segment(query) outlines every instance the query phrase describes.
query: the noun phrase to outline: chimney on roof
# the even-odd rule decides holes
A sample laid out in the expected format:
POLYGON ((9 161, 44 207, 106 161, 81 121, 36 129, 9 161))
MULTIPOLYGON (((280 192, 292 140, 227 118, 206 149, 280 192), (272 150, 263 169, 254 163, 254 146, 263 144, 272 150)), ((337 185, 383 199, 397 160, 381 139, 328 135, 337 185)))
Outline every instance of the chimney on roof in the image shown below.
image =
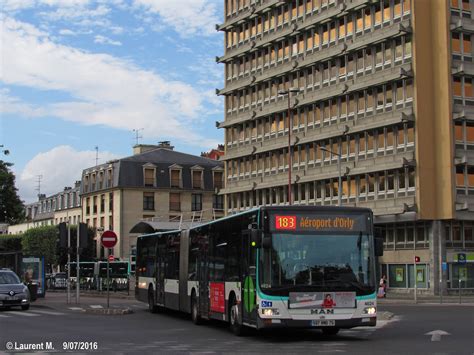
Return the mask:
POLYGON ((163 148, 171 150, 175 149, 174 148, 174 146, 171 146, 170 141, 162 141, 158 142, 158 148, 163 148))
POLYGON ((75 188, 77 188, 81 186, 81 180, 77 180, 75 183, 75 188))
POLYGON ((133 147, 133 154, 136 155, 144 153, 158 148, 159 147, 155 145, 145 144, 138 144, 134 146, 133 147))

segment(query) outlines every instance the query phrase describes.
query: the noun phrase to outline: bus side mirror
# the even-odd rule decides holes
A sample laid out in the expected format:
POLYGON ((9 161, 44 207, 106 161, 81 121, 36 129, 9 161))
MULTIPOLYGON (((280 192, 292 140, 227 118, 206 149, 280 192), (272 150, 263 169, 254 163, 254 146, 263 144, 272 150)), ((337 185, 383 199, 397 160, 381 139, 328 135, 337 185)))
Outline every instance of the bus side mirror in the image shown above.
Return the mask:
POLYGON ((267 234, 263 236, 262 245, 263 248, 266 249, 271 249, 272 247, 272 239, 271 234, 267 234))
POLYGON ((261 248, 262 244, 262 231, 259 229, 250 229, 250 234, 251 246, 255 248, 261 248))
POLYGON ((383 256, 383 238, 380 236, 376 235, 374 238, 374 244, 375 256, 383 256))

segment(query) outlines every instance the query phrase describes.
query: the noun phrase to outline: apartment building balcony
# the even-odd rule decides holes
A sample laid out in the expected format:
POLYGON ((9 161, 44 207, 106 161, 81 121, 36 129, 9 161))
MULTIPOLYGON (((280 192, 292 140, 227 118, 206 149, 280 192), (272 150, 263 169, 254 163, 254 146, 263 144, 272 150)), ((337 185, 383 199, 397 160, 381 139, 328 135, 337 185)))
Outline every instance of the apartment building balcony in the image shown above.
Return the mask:
POLYGON ((388 39, 397 37, 411 32, 410 20, 407 19, 393 26, 380 28, 371 33, 354 39, 347 39, 331 46, 289 58, 285 61, 268 66, 264 66, 253 73, 239 76, 235 79, 226 82, 225 88, 216 91, 218 95, 225 95, 233 91, 255 84, 265 81, 277 76, 312 65, 319 62, 328 60, 337 56, 365 48, 374 43, 382 42, 388 39))

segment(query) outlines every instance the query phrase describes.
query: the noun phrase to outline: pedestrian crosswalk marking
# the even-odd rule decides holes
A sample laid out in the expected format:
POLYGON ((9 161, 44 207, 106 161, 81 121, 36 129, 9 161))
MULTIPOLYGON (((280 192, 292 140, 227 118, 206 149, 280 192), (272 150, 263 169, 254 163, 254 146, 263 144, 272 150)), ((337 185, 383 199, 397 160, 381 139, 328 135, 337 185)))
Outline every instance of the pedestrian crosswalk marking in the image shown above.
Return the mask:
POLYGON ((83 309, 79 307, 69 307, 70 310, 76 311, 80 311, 83 309))
POLYGON ((64 315, 65 313, 56 312, 52 311, 35 310, 33 310, 30 312, 37 313, 47 315, 64 315))
POLYGON ((0 314, 0 318, 7 318, 10 316, 6 315, 0 314))
POLYGON ((22 316, 31 317, 39 316, 39 314, 29 313, 30 312, 13 311, 8 311, 5 313, 11 314, 18 315, 22 316))
POLYGON ((101 309, 104 307, 101 305, 90 305, 91 308, 96 309, 101 309))

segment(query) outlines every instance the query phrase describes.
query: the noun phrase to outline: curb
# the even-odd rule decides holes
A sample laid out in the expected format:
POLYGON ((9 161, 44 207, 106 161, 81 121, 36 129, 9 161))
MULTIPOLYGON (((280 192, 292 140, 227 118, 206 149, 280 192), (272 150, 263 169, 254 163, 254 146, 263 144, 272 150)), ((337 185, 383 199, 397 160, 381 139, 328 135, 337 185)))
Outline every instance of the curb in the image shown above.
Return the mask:
POLYGON ((108 308, 110 309, 83 309, 82 312, 88 314, 92 314, 111 315, 121 315, 130 314, 134 313, 132 309, 128 308, 120 309, 112 308, 108 308))

